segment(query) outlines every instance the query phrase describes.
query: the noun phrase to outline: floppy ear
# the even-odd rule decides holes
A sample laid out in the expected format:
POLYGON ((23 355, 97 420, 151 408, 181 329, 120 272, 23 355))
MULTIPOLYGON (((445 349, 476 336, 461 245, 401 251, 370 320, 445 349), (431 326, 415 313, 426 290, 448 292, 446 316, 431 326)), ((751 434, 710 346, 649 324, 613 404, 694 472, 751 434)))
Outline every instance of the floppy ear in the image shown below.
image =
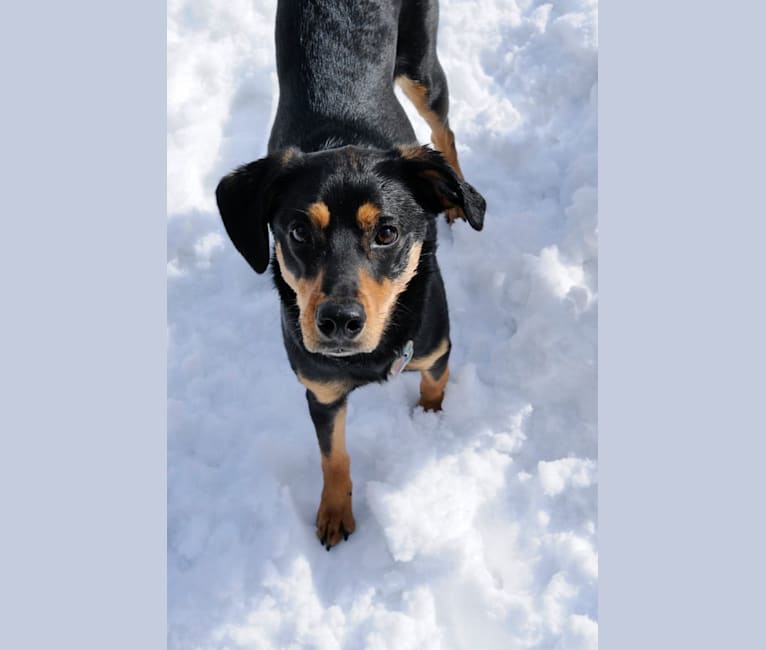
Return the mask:
POLYGON ((224 177, 219 183, 216 190, 216 201, 227 233, 236 248, 257 273, 263 273, 269 265, 269 243, 268 226, 279 182, 289 164, 300 152, 296 149, 289 149, 245 165, 224 177))
POLYGON ((405 182, 413 193, 417 201, 424 209, 437 214, 450 208, 460 208, 471 226, 476 230, 482 230, 487 202, 472 186, 461 178, 457 174, 440 153, 426 146, 402 147, 395 152, 395 161, 405 182))

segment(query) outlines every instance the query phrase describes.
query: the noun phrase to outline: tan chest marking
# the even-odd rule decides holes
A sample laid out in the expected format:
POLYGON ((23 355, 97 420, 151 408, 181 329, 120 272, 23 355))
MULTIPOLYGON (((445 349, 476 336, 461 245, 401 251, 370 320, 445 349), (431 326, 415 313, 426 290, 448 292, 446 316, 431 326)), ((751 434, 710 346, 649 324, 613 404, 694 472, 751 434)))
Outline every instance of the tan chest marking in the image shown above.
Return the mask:
POLYGON ((332 381, 324 382, 310 379, 304 376, 300 373, 297 373, 298 381, 312 392, 318 401, 323 404, 332 404, 348 393, 352 386, 349 382, 341 381, 332 381))

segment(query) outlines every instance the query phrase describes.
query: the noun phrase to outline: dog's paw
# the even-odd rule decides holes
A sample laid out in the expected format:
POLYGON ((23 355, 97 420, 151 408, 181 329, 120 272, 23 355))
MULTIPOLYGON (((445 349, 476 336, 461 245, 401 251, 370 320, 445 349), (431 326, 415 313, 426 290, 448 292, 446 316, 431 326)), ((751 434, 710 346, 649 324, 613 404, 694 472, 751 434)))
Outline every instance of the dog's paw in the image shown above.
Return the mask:
POLYGON ((451 225, 458 219, 466 220, 465 214, 461 208, 456 207, 445 210, 445 215, 447 222, 451 225))
POLYGON ((433 411, 437 412, 442 410, 442 404, 444 395, 443 393, 437 397, 433 398, 427 398, 421 395, 417 405, 421 407, 426 411, 433 411))
POLYGON ((344 494, 328 495, 325 491, 323 493, 316 519, 316 533, 321 543, 329 551, 331 547, 337 544, 342 540, 347 540, 349 535, 355 531, 355 522, 352 510, 351 490, 344 494))

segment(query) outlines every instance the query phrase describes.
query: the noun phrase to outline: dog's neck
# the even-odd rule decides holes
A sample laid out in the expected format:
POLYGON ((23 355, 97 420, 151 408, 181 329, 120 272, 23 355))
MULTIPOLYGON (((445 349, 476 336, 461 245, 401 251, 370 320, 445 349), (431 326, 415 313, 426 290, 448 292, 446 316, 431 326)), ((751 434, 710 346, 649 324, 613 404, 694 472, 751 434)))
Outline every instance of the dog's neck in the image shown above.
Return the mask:
POLYGON ((368 128, 360 124, 349 125, 345 124, 340 128, 332 123, 326 123, 309 132, 303 137, 301 149, 305 152, 322 151, 352 145, 367 148, 381 149, 385 150, 393 148, 396 144, 382 132, 374 127, 368 128))

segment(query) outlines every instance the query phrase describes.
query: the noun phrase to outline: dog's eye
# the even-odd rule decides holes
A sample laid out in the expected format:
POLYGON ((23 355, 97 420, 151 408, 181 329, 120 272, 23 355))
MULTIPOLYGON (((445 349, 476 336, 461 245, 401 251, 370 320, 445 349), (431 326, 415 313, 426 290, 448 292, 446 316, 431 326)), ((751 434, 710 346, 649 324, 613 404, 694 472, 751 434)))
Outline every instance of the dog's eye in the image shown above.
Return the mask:
POLYGON ((374 242, 377 246, 389 246, 398 240, 398 230, 392 226, 385 225, 380 228, 375 235, 374 242))
POLYGON ((306 243, 309 239, 310 235, 307 227, 301 224, 297 224, 290 229, 289 234, 291 238, 295 241, 299 243, 306 243))

